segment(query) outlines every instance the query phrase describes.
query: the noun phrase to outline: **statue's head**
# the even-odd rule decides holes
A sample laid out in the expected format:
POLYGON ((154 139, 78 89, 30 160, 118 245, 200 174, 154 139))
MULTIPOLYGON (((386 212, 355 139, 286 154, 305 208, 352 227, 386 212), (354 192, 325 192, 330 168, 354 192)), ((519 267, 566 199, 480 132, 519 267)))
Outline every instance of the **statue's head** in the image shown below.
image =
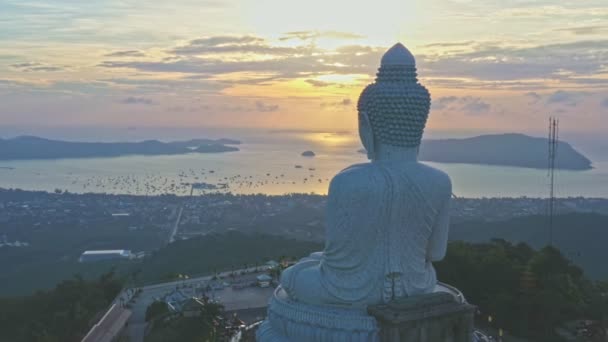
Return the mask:
POLYGON ((414 56, 400 42, 386 52, 382 59, 375 83, 368 85, 360 96, 358 104, 359 120, 359 134, 370 159, 374 159, 376 149, 381 145, 385 145, 408 148, 419 147, 430 109, 430 95, 426 88, 418 83, 415 60, 414 56))

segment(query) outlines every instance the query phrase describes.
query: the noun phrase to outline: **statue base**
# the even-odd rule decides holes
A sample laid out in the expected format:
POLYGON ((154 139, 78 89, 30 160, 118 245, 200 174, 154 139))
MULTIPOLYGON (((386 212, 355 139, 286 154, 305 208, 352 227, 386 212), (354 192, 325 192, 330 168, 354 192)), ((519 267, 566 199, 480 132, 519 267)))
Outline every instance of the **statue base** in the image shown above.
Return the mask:
POLYGON ((445 292, 437 292, 403 299, 386 304, 370 306, 367 311, 377 319, 380 329, 379 342, 393 342, 406 341, 429 342, 441 341, 458 342, 473 342, 473 328, 475 307, 465 302, 463 297, 461 302, 457 302, 459 298, 445 292))
POLYGON ((396 342, 400 341, 425 342, 472 342, 473 324, 475 307, 467 303, 460 291, 448 285, 438 284, 434 293, 400 299, 390 303, 371 306, 366 311, 340 307, 318 306, 309 305, 292 300, 280 286, 275 291, 268 308, 268 317, 256 331, 257 342, 351 341, 356 342, 396 342))
POLYGON ((378 342, 378 328, 376 319, 363 310, 358 310, 339 307, 327 307, 315 306, 293 301, 280 286, 275 291, 268 308, 268 317, 257 330, 256 336, 258 342, 304 342, 317 341, 324 342, 341 341, 364 342, 378 342))

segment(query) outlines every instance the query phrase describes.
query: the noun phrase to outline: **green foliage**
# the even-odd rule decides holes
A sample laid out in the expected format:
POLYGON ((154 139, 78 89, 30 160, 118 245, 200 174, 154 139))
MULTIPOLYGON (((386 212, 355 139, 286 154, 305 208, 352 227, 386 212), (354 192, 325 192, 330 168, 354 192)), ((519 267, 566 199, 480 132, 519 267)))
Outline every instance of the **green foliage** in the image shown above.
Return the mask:
MULTIPOLYGON (((31 243, 28 248, 0 248, 0 292, 4 295, 29 295, 38 290, 47 290, 51 289, 65 279, 69 278, 74 274, 81 274, 84 279, 94 279, 116 267, 117 273, 123 273, 132 266, 133 262, 125 261, 106 261, 87 263, 79 263, 78 259, 83 251, 90 249, 114 249, 118 247, 135 251, 150 250, 160 247, 166 234, 153 227, 135 231, 129 231, 128 227, 134 223, 127 219, 90 226, 86 229, 70 224, 63 226, 58 224, 27 235, 24 239, 31 243)), ((22 226, 16 227, 16 231, 25 231, 35 224, 31 222, 24 222, 22 226)))
POLYGON ((180 317, 175 319, 155 325, 154 329, 144 339, 145 342, 162 342, 173 341, 196 342, 214 341, 213 336, 213 329, 210 329, 208 325, 203 323, 198 317, 180 317))
MULTIPOLYGON (((608 238, 608 216, 591 213, 571 213, 557 216, 554 221, 553 232, 553 245, 559 249, 565 257, 584 269, 587 276, 595 280, 608 280, 608 267, 604 264, 607 257, 606 242, 608 238)), ((540 249, 548 244, 548 222, 546 216, 527 216, 503 221, 491 222, 480 220, 455 224, 450 227, 450 240, 457 240, 486 243, 495 238, 501 238, 513 243, 523 242, 535 249, 540 249)))
POLYGON ((188 341, 210 341, 217 341, 223 327, 218 321, 223 311, 223 305, 205 300, 205 304, 201 309, 199 317, 188 317, 174 316, 166 320, 155 322, 154 327, 148 336, 145 337, 145 342, 188 341))
POLYGON ((557 326, 569 320, 580 319, 601 319, 604 312, 608 309, 607 300, 599 301, 605 285, 595 284, 585 278, 581 269, 571 263, 556 248, 546 247, 536 252, 523 243, 515 245, 503 240, 496 239, 489 243, 477 244, 458 242, 451 242, 445 260, 436 264, 439 280, 458 287, 467 297, 468 301, 478 306, 481 314, 477 321, 481 323, 486 322, 488 315, 493 317, 492 325, 496 328, 504 328, 516 335, 538 338, 552 337, 557 326))
POLYGON ((271 259, 277 260, 284 255, 304 256, 313 251, 323 249, 322 244, 312 242, 293 240, 271 235, 253 234, 246 234, 238 232, 230 232, 222 235, 209 235, 204 237, 175 242, 156 252, 141 265, 140 281, 147 282, 156 282, 160 280, 173 279, 173 275, 182 274, 192 276, 207 274, 212 274, 218 271, 241 268, 246 264, 251 266, 257 262, 261 264, 271 259))
POLYGON ((146 322, 148 322, 169 313, 169 309, 166 303, 162 301, 155 301, 151 304, 150 304, 146 310, 145 319, 146 322))
MULTIPOLYGON (((481 243, 451 242, 445 260, 435 264, 439 279, 462 290, 469 301, 480 308, 481 314, 476 320, 481 325, 492 314, 494 328, 504 328, 510 333, 539 340, 557 340, 553 335, 554 328, 566 321, 580 318, 598 320, 608 318, 608 283, 595 283, 587 279, 582 271, 556 249, 548 247, 536 250, 523 243, 514 243, 499 239, 481 243)), ((62 282, 53 290, 22 298, 0 299, 0 341, 21 342, 65 342, 78 341, 86 332, 120 290, 122 284, 112 272, 90 282, 79 276, 62 282)), ((192 277, 201 274, 214 274, 220 271, 261 264, 270 259, 279 261, 288 256, 302 256, 322 248, 321 244, 267 235, 232 232, 224 234, 207 236, 173 243, 156 252, 142 263, 119 271, 131 277, 130 281, 153 282, 186 274, 192 277)), ((198 341, 213 340, 218 334, 215 318, 221 309, 208 303, 200 317, 174 319, 156 324, 146 342, 167 341, 198 341)), ((146 315, 147 319, 160 316, 167 308, 153 303, 146 315)), ((280 268, 274 276, 279 276, 280 268)))
POLYGON ((27 297, 0 299, 0 341, 22 342, 63 342, 80 341, 88 331, 94 320, 100 316, 119 292, 122 286, 121 281, 115 278, 113 273, 103 274, 97 281, 87 281, 77 275, 72 279, 61 282, 55 289, 45 292, 39 292, 34 295, 27 297))

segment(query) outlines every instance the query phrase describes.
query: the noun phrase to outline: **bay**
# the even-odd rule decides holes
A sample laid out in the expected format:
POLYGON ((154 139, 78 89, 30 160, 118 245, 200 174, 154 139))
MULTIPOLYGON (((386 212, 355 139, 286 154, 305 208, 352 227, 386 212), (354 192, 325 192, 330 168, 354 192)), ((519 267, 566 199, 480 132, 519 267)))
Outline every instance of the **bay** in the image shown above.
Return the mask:
MULTIPOLYGON (((100 193, 150 195, 166 194, 189 195, 191 191, 195 194, 219 191, 240 194, 250 194, 261 193, 271 195, 294 193, 306 193, 327 194, 330 179, 338 172, 351 164, 367 162, 365 155, 357 152, 360 146, 355 135, 343 133, 277 131, 270 134, 248 136, 237 152, 213 154, 201 154, 197 153, 167 156, 129 156, 106 158, 6 161, 0 162, 0 187, 50 191, 57 189, 77 193, 100 193), (315 151, 316 157, 302 157, 301 153, 307 150, 315 151), (199 188, 190 188, 193 183, 199 183, 199 188), (207 189, 216 185, 220 189, 207 189)), ((546 170, 498 166, 458 164, 427 163, 448 173, 452 179, 455 196, 463 197, 545 197, 548 192, 548 178, 546 170)), ((557 172, 556 193, 558 197, 608 197, 608 161, 594 162, 592 171, 567 171, 561 170, 557 172)))

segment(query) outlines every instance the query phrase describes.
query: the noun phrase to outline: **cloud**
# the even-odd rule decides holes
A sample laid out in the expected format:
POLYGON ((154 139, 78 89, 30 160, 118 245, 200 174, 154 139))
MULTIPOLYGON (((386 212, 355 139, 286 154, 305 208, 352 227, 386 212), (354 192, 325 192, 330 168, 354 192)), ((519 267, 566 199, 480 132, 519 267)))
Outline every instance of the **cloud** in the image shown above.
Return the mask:
POLYGON ((51 66, 36 62, 23 62, 25 63, 20 63, 9 65, 14 69, 24 72, 54 72, 64 70, 64 68, 57 66, 51 66))
MULTIPOLYGON (((222 112, 241 112, 245 113, 252 112, 261 112, 266 113, 275 112, 279 110, 281 106, 274 104, 268 104, 262 101, 256 101, 253 106, 245 104, 226 104, 216 107, 216 109, 222 112)), ((207 105, 197 109, 202 109, 207 110, 214 109, 210 106, 207 105)))
POLYGON ((442 97, 436 100, 432 101, 432 108, 437 110, 441 110, 446 108, 451 104, 457 101, 458 101, 458 97, 454 96, 450 96, 448 97, 442 97))
POLYGON ((141 97, 128 97, 124 99, 119 102, 123 104, 134 105, 154 105, 158 104, 154 101, 150 99, 141 97))
POLYGON ((546 101, 547 104, 559 104, 568 106, 573 107, 577 106, 588 93, 579 91, 568 91, 558 90, 549 96, 546 101))
POLYGON ((450 96, 448 97, 442 97, 432 102, 432 108, 435 110, 440 110, 461 111, 467 114, 481 114, 487 112, 491 109, 491 105, 480 98, 476 97, 467 96, 463 97, 450 96))
POLYGON ((136 50, 125 50, 123 51, 118 51, 110 53, 103 55, 106 57, 143 57, 147 55, 144 52, 136 50))
POLYGON ((594 26, 586 26, 570 27, 557 29, 554 31, 563 32, 567 32, 574 35, 591 35, 600 34, 605 32, 608 31, 608 26, 601 26, 598 25, 594 26))
POLYGON ((308 83, 314 87, 326 87, 334 84, 334 83, 317 80, 311 79, 306 79, 305 82, 308 83))
POLYGON ((18 69, 28 68, 38 66, 42 64, 35 62, 26 62, 24 63, 12 64, 11 67, 18 69))
POLYGON ((257 36, 213 36, 192 40, 185 45, 171 49, 170 52, 179 55, 195 55, 199 56, 203 55, 226 54, 242 54, 244 53, 266 55, 277 55, 281 56, 299 54, 304 53, 310 49, 309 47, 300 46, 298 47, 278 46, 272 45, 265 39, 257 36))
POLYGON ((345 40, 360 39, 365 38, 365 36, 349 32, 335 31, 292 31, 284 34, 279 40, 283 41, 296 39, 299 40, 308 40, 320 38, 341 39, 345 40))
POLYGON ((321 107, 348 107, 352 106, 353 103, 351 99, 347 98, 346 98, 336 102, 325 102, 320 104, 321 107))
POLYGON ((535 104, 539 102, 542 98, 542 96, 535 92, 528 92, 525 94, 524 95, 532 100, 527 104, 535 104))
POLYGON ((350 99, 344 99, 338 103, 341 105, 344 106, 350 106, 352 104, 352 100, 350 99))
POLYGON ((188 91, 194 91, 198 93, 204 92, 215 93, 229 86, 218 82, 213 82, 205 79, 189 78, 144 78, 140 77, 138 78, 119 78, 101 79, 100 82, 122 88, 125 87, 134 88, 140 92, 157 92, 176 91, 178 90, 183 92, 188 91))
POLYGON ((243 106, 241 105, 223 105, 219 107, 219 110, 225 112, 252 112, 253 110, 252 108, 243 106))
POLYGON ((475 43, 474 41, 463 41, 461 42, 445 42, 433 43, 422 45, 422 47, 429 48, 437 47, 441 48, 452 47, 464 47, 469 46, 475 43))
POLYGON ((0 88, 6 87, 8 88, 25 87, 29 88, 35 85, 35 84, 30 82, 26 82, 22 80, 4 79, 0 79, 0 88))
POLYGON ((337 71, 337 67, 316 61, 316 58, 308 57, 295 57, 267 60, 259 60, 227 61, 219 59, 212 59, 191 57, 190 58, 166 62, 141 62, 137 61, 129 62, 124 62, 110 61, 102 62, 99 66, 107 68, 128 68, 150 72, 165 72, 199 74, 205 74, 210 78, 216 75, 241 72, 262 73, 272 73, 280 72, 282 77, 296 78, 295 76, 300 73, 313 73, 337 71))
POLYGON ((546 2, 546 5, 540 6, 531 6, 513 7, 509 8, 503 5, 503 9, 495 12, 494 16, 510 19, 515 17, 517 18, 538 19, 549 18, 556 21, 559 17, 570 18, 582 17, 588 19, 595 17, 599 17, 600 18, 608 15, 608 8, 604 7, 573 6, 569 7, 553 5, 554 1, 546 2))
POLYGON ((440 55, 418 55, 420 73, 427 77, 458 77, 483 81, 494 81, 498 82, 543 79, 550 79, 567 81, 581 76, 598 74, 608 58, 608 40, 591 40, 556 44, 540 45, 523 47, 514 45, 508 45, 498 42, 492 42, 478 43, 471 46, 472 51, 447 53, 440 55))
POLYGON ((186 111, 186 108, 184 106, 178 105, 179 106, 175 106, 167 107, 166 110, 168 112, 182 112, 186 111))
MULTIPOLYGON (((259 36, 214 36, 192 40, 184 45, 165 50, 171 55, 155 60, 106 60, 97 65, 106 68, 123 68, 156 73, 180 73, 228 86, 236 84, 263 85, 273 81, 282 81, 292 79, 301 79, 315 87, 330 86, 328 82, 320 81, 314 77, 330 74, 353 75, 373 75, 386 48, 362 45, 345 45, 329 50, 312 45, 280 46, 259 36), (239 76, 218 80, 217 76, 233 73, 247 73, 248 77, 244 78, 239 76)), ((587 85, 596 88, 608 88, 608 80, 590 77, 605 71, 605 62, 608 58, 608 40, 592 40, 555 44, 525 46, 511 42, 440 42, 429 45, 434 46, 467 46, 466 50, 445 51, 440 54, 427 53, 417 55, 419 73, 425 83, 435 86, 454 88, 514 89, 535 91, 552 87, 547 80, 567 84, 587 85)))
POLYGON ((257 101, 255 104, 255 107, 258 112, 274 112, 280 109, 278 105, 268 105, 261 101, 257 101))
POLYGON ((483 101, 479 98, 472 98, 466 102, 462 108, 465 111, 471 114, 479 114, 484 113, 490 110, 491 106, 491 105, 486 102, 483 101))
POLYGON ((287 79, 300 78, 304 75, 311 77, 323 74, 371 74, 378 66, 378 61, 387 48, 355 45, 342 46, 332 50, 325 50, 312 45, 282 46, 274 44, 267 40, 256 36, 214 36, 192 40, 186 44, 165 50, 172 56, 167 56, 155 61, 131 61, 109 60, 100 62, 97 66, 107 68, 126 68, 149 72, 167 72, 197 74, 204 74, 209 78, 221 74, 241 72, 258 73, 273 73, 277 79, 282 78, 287 79))
POLYGON ((40 66, 31 68, 30 69, 26 71, 33 71, 48 72, 52 72, 59 71, 63 70, 63 68, 54 66, 40 66))
POLYGON ((231 44, 239 44, 237 45, 260 43, 264 43, 265 39, 260 37, 248 35, 242 36, 214 36, 201 38, 190 41, 190 44, 194 45, 209 46, 219 46, 231 44))
POLYGON ((179 113, 190 112, 190 113, 199 111, 203 110, 207 110, 211 109, 211 107, 206 105, 200 106, 192 106, 188 107, 181 105, 176 105, 174 106, 170 106, 166 108, 165 109, 166 112, 173 113, 179 113))

